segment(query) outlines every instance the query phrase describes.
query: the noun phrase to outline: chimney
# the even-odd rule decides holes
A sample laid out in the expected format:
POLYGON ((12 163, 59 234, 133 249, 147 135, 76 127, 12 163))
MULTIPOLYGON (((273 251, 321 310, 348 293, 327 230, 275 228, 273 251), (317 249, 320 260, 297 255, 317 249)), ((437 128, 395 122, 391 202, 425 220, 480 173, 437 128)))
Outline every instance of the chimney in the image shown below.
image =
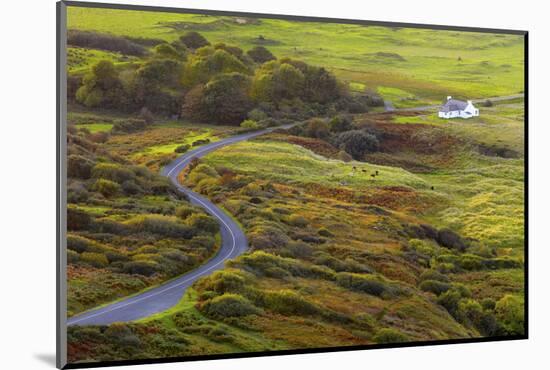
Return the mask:
POLYGON ((447 96, 447 101, 451 100, 452 98, 452 96, 447 96))

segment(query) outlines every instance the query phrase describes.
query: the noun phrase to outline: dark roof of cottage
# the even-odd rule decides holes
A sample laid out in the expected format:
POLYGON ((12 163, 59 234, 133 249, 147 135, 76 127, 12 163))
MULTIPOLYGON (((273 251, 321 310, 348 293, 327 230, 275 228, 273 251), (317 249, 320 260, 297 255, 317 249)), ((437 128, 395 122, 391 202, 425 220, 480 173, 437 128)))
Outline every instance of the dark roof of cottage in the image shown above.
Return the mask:
POLYGON ((450 99, 442 106, 441 106, 439 111, 442 112, 460 111, 465 109, 466 108, 468 104, 466 102, 454 99, 450 99))

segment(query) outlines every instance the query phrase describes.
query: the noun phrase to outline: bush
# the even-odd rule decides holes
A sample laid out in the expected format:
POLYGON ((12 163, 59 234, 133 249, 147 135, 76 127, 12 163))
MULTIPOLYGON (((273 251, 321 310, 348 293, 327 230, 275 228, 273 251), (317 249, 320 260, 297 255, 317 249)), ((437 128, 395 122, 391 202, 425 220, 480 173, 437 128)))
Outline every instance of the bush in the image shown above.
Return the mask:
POLYGON ((208 316, 221 318, 228 317, 241 317, 259 313, 262 312, 248 300, 241 295, 229 293, 225 293, 222 295, 211 299, 207 301, 201 306, 201 310, 208 316))
POLYGON ((423 280, 419 286, 420 289, 424 291, 430 292, 438 296, 443 293, 450 289, 450 284, 443 282, 435 280, 423 280))
POLYGON ((80 254, 80 260, 93 266, 94 267, 99 268, 106 267, 109 263, 109 262, 106 256, 102 254, 98 253, 90 252, 84 252, 80 254))
POLYGON ((339 133, 347 131, 354 129, 353 128, 352 122, 353 120, 350 116, 346 115, 340 115, 331 119, 329 122, 330 131, 335 133, 339 133))
POLYGON ((89 31, 69 30, 67 36, 67 43, 70 45, 93 49, 97 49, 118 52, 128 55, 143 56, 147 54, 147 49, 140 45, 125 38, 109 34, 103 34, 89 31))
POLYGON ((345 288, 354 290, 377 296, 380 296, 387 291, 387 286, 383 283, 379 281, 372 277, 354 273, 341 272, 337 274, 336 280, 337 284, 345 288))
POLYGON ((482 105, 484 107, 492 107, 494 105, 492 101, 488 99, 484 101, 482 105))
POLYGON ((395 329, 389 328, 384 328, 377 331, 373 339, 377 343, 400 343, 407 342, 410 340, 408 336, 400 332, 395 329))
POLYGON ((525 331, 524 302, 522 298, 510 295, 504 295, 496 304, 495 309, 496 317, 507 335, 522 335, 525 331))
POLYGON ((67 174, 69 178, 75 178, 88 179, 91 177, 92 169, 93 165, 94 167, 94 162, 85 157, 80 155, 70 154, 67 159, 67 174))
POLYGON ((447 283, 450 281, 448 277, 438 271, 434 270, 426 270, 420 275, 419 279, 420 281, 431 280, 447 283))
POLYGON ((67 211, 67 230, 86 230, 91 222, 91 218, 89 214, 82 210, 68 206, 67 211))
POLYGON ((258 122, 268 119, 268 116, 263 110, 256 108, 247 113, 248 119, 258 122))
POLYGON ((134 181, 136 177, 134 172, 117 164, 111 163, 98 163, 93 167, 92 172, 92 176, 97 179, 102 179, 109 180, 116 183, 120 184, 126 181, 134 181))
POLYGON ((181 205, 183 206, 179 206, 175 211, 175 215, 183 219, 184 219, 195 213, 196 211, 193 207, 185 205, 181 205))
POLYGON ((321 227, 320 229, 319 227, 318 234, 321 236, 329 238, 329 237, 333 237, 334 235, 331 231, 324 227, 321 227))
POLYGON ((285 315, 311 315, 318 314, 321 310, 316 306, 297 293, 291 290, 281 290, 279 291, 266 292, 262 294, 261 299, 262 302, 265 307, 270 310, 285 315))
POLYGON ((343 150, 354 158, 358 160, 362 159, 365 154, 377 151, 379 146, 378 140, 375 135, 370 134, 363 130, 352 130, 341 133, 337 136, 334 142, 335 146, 343 150))
POLYGON ((157 266, 155 263, 146 261, 130 261, 132 262, 127 262, 123 264, 123 272, 130 274, 136 274, 146 276, 152 276, 157 270, 157 266))
POLYGON ((179 38, 180 42, 190 49, 197 49, 211 44, 199 33, 194 31, 191 31, 186 33, 179 38))
POLYGON ((321 139, 325 139, 329 136, 330 132, 329 131, 329 127, 327 123, 320 119, 315 118, 308 121, 304 129, 305 135, 309 137, 321 139))
POLYGON ((112 131, 116 133, 131 133, 139 131, 144 129, 148 126, 147 122, 143 119, 130 118, 125 120, 117 121, 113 124, 112 131))
POLYGON ((259 128, 259 126, 257 122, 253 120, 249 119, 242 121, 239 127, 250 130, 255 130, 259 128))
POLYGON ((118 183, 108 180, 101 178, 97 180, 96 180, 91 189, 100 193, 104 196, 108 198, 117 195, 120 191, 120 186, 118 183))
POLYGON ((438 231, 437 238, 437 242, 441 245, 447 248, 451 249, 455 249, 460 251, 464 251, 466 249, 466 245, 462 238, 456 233, 449 229, 442 229, 438 231))
POLYGON ((294 214, 292 214, 288 219, 288 223, 293 226, 301 228, 307 227, 308 223, 307 219, 300 215, 294 214))
POLYGON ((255 62, 259 64, 262 64, 271 60, 275 60, 276 58, 275 57, 269 50, 262 46, 257 46, 246 52, 248 53, 246 54, 255 62))
POLYGON ((220 227, 214 218, 205 214, 195 213, 186 218, 186 223, 191 227, 200 232, 214 233, 218 231, 220 227))
POLYGON ((141 215, 133 218, 127 222, 131 228, 138 232, 147 232, 161 235, 165 237, 171 237, 189 239, 194 236, 194 230, 188 226, 180 223, 178 219, 172 216, 154 215, 141 215))
POLYGON ((183 153, 187 152, 190 148, 190 145, 187 144, 183 144, 175 148, 174 151, 176 153, 183 153))

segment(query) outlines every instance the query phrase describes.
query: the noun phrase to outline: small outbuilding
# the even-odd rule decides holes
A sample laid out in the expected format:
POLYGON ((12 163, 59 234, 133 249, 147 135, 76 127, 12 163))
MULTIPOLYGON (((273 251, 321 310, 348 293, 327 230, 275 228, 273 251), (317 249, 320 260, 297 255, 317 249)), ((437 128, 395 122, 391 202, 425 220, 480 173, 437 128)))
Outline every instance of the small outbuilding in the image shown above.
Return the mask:
POLYGON ((479 110, 473 104, 471 100, 466 101, 466 102, 452 98, 452 96, 448 96, 445 104, 440 107, 439 112, 439 117, 447 119, 452 118, 469 118, 479 116, 479 110))

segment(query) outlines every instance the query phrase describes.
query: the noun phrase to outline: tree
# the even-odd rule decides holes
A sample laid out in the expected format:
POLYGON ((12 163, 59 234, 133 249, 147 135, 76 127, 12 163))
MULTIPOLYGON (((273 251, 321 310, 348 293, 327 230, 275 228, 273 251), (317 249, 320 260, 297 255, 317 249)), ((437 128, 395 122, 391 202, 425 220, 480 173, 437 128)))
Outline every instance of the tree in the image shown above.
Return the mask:
POLYGON ((190 31, 180 37, 180 41, 186 46, 191 49, 197 49, 206 46, 211 44, 202 36, 202 35, 197 32, 193 31, 190 31))
POLYGON ((275 57, 269 50, 262 46, 257 46, 246 52, 248 53, 246 54, 255 62, 261 64, 276 59, 275 57))
POLYGON ((370 152, 374 152, 378 150, 379 143, 377 137, 362 130, 352 130, 341 133, 337 136, 335 141, 335 145, 349 154, 356 160, 362 159, 365 154, 370 152))
POLYGON ((332 118, 329 123, 330 129, 331 132, 340 133, 342 132, 351 130, 353 127, 352 123, 352 119, 350 116, 346 115, 339 115, 337 116, 332 118))
POLYGON ((184 54, 183 54, 179 51, 172 45, 167 43, 161 43, 154 48, 155 52, 158 57, 178 60, 183 58, 184 54))
POLYGON ((186 95, 182 111, 184 115, 192 119, 219 124, 238 124, 246 118, 248 111, 252 108, 253 104, 249 97, 250 83, 250 79, 245 75, 238 73, 220 74, 215 77, 203 87, 199 86, 194 88, 186 95))
POLYGON ((278 102, 284 99, 291 99, 302 96, 303 92, 304 78, 303 73, 297 68, 290 64, 286 63, 282 64, 276 61, 271 61, 263 64, 256 72, 252 84, 251 96, 256 100, 262 102, 278 102))
POLYGON ((104 107, 109 108, 116 107, 123 97, 123 91, 118 72, 115 68, 114 64, 110 61, 102 60, 92 67, 91 72, 84 77, 82 86, 77 90, 76 95, 77 101, 89 107, 104 107))
POLYGON ((329 126, 323 120, 314 118, 309 120, 305 127, 304 131, 307 136, 314 138, 323 139, 327 138, 330 134, 329 130, 329 126))
POLYGON ((210 79, 218 74, 236 72, 246 74, 250 73, 249 68, 240 60, 235 56, 223 49, 216 49, 212 47, 203 47, 196 52, 185 64, 183 69, 182 82, 184 86, 191 87, 201 83, 207 83, 210 79))

